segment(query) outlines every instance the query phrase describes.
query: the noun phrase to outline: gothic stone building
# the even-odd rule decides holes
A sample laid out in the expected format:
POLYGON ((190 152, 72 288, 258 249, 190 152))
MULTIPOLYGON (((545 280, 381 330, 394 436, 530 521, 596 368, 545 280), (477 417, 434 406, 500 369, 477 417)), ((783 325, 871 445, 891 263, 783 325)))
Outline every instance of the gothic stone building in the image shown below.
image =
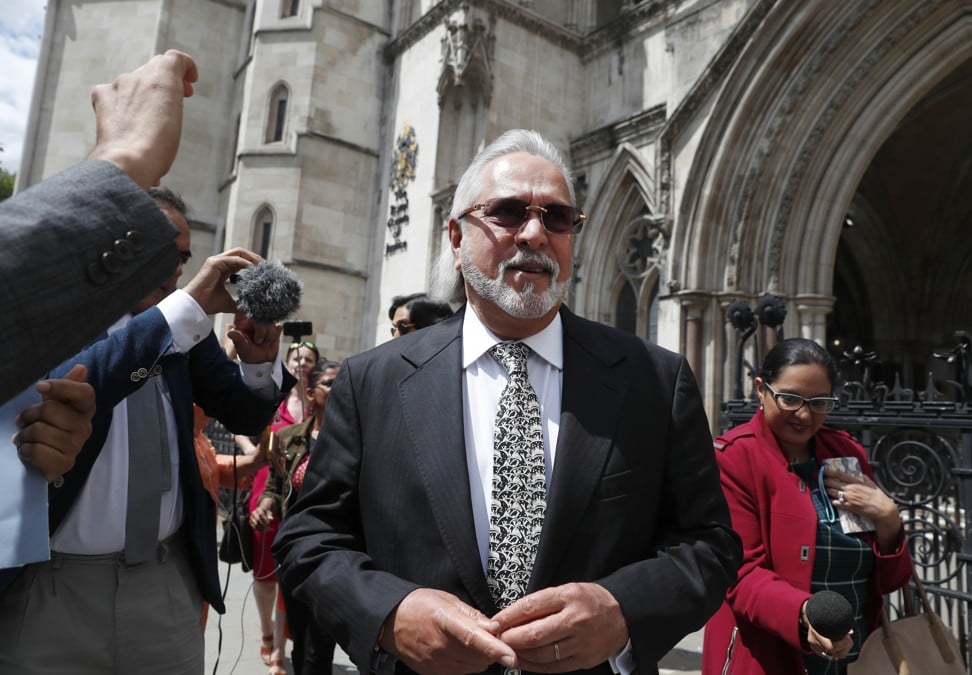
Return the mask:
POLYGON ((935 367, 931 351, 950 342, 955 329, 972 329, 972 0, 49 0, 20 188, 82 159, 95 140, 88 90, 170 47, 195 56, 202 76, 186 110, 182 149, 166 183, 184 194, 192 208, 196 264, 210 252, 242 244, 293 268, 306 284, 301 318, 313 321, 315 340, 330 357, 342 357, 387 339, 386 309, 392 295, 426 289, 432 262, 442 247, 453 185, 475 151, 509 127, 535 128, 553 140, 568 157, 577 174, 579 202, 590 218, 576 245, 574 311, 636 333, 686 355, 702 384, 710 416, 731 390, 735 336, 724 315, 728 302, 773 293, 786 303, 785 334, 815 338, 837 352, 859 343, 914 380, 935 367))

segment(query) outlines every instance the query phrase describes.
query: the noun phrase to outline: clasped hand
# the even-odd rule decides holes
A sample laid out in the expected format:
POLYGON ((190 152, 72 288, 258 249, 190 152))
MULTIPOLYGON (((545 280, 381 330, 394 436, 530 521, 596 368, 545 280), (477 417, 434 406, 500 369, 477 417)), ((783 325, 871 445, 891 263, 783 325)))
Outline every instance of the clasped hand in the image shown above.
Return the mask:
POLYGON ((628 640, 627 626, 617 601, 606 589, 595 583, 573 583, 538 591, 524 597, 498 613, 491 619, 453 595, 439 590, 423 588, 411 592, 389 616, 384 625, 379 645, 418 672, 445 674, 479 672, 494 663, 536 672, 558 673, 593 667, 619 652, 628 640))

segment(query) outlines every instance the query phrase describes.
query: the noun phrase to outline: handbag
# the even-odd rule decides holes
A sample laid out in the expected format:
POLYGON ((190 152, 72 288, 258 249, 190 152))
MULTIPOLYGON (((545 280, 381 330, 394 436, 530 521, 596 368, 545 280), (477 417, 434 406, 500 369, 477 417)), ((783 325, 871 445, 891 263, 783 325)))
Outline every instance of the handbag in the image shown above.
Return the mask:
POLYGON ((234 461, 234 484, 232 492, 232 509, 228 515, 223 521, 223 533, 218 552, 218 556, 221 561, 231 564, 237 563, 241 564, 243 572, 249 572, 252 568, 252 551, 253 541, 252 530, 249 523, 248 502, 248 490, 238 497, 236 467, 234 461))
POLYGON ((882 610, 880 627, 869 635, 862 646, 858 659, 848 665, 847 675, 967 675, 962 655, 951 629, 944 624, 932 608, 924 588, 917 574, 913 572, 913 581, 923 608, 923 613, 889 621, 886 608, 882 610))
POLYGON ((220 560, 231 564, 240 563, 244 572, 252 570, 252 531, 249 524, 246 509, 234 507, 231 514, 223 521, 223 535, 220 543, 218 555, 220 560))

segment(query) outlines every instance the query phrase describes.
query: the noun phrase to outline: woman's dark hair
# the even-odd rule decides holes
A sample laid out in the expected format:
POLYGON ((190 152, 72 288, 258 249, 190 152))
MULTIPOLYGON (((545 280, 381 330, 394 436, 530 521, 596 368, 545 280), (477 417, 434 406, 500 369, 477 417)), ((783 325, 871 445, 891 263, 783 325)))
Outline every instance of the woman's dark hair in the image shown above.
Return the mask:
POLYGON ((452 308, 446 303, 437 301, 424 295, 406 304, 409 311, 409 319, 416 329, 426 328, 447 318, 453 314, 452 308))
POLYGON ((836 386, 838 375, 837 365, 833 357, 817 343, 811 340, 803 338, 791 338, 780 341, 765 356, 758 376, 765 382, 772 384, 786 367, 797 365, 821 365, 825 370, 832 389, 836 386))
POLYGON ((340 368, 341 364, 340 362, 332 360, 324 360, 315 364, 308 373, 307 381, 309 389, 315 387, 322 381, 327 370, 333 368, 340 368))

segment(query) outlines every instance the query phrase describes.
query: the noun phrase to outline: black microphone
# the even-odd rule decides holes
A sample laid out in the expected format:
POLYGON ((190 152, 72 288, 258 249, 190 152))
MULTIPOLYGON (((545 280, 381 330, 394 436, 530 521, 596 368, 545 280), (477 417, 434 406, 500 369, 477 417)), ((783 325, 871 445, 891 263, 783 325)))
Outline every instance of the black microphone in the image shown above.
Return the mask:
POLYGON ((264 324, 272 324, 285 319, 299 308, 303 287, 302 283, 293 272, 279 263, 267 261, 263 261, 244 269, 234 276, 238 290, 237 307, 242 314, 255 323, 264 324))
POLYGON ((854 618, 854 612, 849 602, 841 595, 832 591, 824 590, 813 594, 806 603, 806 613, 807 619, 813 629, 821 635, 831 640, 838 640, 844 637, 853 626, 854 618))

